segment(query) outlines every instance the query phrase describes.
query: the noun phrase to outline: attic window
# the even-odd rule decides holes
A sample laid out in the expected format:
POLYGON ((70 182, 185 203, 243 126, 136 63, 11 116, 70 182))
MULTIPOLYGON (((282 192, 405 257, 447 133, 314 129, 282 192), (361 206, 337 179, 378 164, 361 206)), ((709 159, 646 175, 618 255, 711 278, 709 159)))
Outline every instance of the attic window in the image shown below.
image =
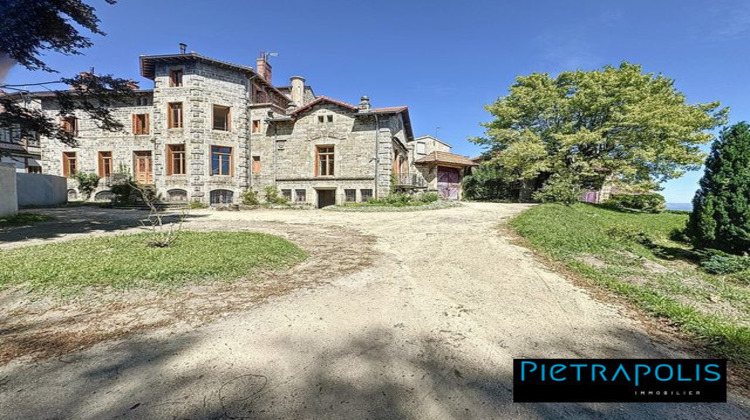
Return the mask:
POLYGON ((183 71, 181 70, 172 70, 170 73, 170 81, 169 86, 172 87, 181 87, 183 84, 182 80, 183 76, 183 71))
POLYGON ((327 118, 327 122, 332 123, 333 121, 333 115, 328 115, 327 118))
POLYGON ((318 116, 318 121, 319 123, 323 123, 324 121, 324 116, 320 115, 322 116, 318 116))

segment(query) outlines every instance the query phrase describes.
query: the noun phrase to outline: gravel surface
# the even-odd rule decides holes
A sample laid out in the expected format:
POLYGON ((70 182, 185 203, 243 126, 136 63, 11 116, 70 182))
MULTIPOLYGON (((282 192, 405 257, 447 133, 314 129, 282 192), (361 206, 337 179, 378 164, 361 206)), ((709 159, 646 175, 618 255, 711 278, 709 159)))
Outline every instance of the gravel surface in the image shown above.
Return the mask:
MULTIPOLYGON (((324 241, 330 231, 352 233, 343 250, 330 246, 330 252, 352 254, 355 247, 370 259, 358 270, 349 270, 306 288, 301 288, 241 310, 228 311, 204 325, 174 324, 98 344, 88 349, 34 363, 17 359, 0 368, 0 418, 115 418, 499 418, 674 418, 731 419, 749 418, 748 401, 732 393, 728 404, 512 404, 512 359, 520 357, 690 357, 673 343, 650 337, 643 325, 616 307, 595 300, 588 293, 534 260, 529 250, 513 245, 497 226, 503 220, 525 209, 526 205, 467 203, 460 207, 424 212, 390 213, 354 213, 310 211, 195 212, 186 229, 255 229, 283 234, 288 230, 309 237, 307 244, 324 241)), ((0 241, 0 246, 20 246, 39 239, 0 241)))

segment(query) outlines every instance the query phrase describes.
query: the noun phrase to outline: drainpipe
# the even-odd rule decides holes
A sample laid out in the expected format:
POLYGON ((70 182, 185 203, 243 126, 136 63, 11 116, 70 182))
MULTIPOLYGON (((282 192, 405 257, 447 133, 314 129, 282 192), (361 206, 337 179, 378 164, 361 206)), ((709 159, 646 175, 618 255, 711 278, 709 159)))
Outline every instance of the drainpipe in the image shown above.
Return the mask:
POLYGON ((379 163, 379 120, 378 115, 379 114, 375 113, 375 124, 376 128, 375 139, 375 181, 374 194, 374 198, 378 198, 378 187, 379 163))
POLYGON ((248 191, 252 190, 252 111, 250 107, 253 101, 252 94, 252 81, 258 76, 252 76, 247 79, 246 92, 248 98, 247 105, 247 118, 248 146, 247 148, 248 152, 246 159, 247 171, 247 189, 248 191))

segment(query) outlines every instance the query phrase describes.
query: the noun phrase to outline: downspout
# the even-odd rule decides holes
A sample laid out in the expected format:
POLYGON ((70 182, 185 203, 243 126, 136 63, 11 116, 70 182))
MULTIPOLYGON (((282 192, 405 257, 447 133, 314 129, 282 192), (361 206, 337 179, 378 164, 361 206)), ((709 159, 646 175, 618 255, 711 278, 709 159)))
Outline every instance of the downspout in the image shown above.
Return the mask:
POLYGON ((378 177, 379 173, 379 124, 378 114, 375 112, 375 130, 376 128, 375 137, 375 181, 374 194, 374 198, 378 198, 378 185, 379 181, 378 177))
POLYGON ((246 125, 248 133, 248 148, 247 146, 248 153, 246 158, 247 176, 247 189, 248 191, 252 190, 252 111, 251 107, 253 99, 252 96, 252 81, 258 76, 254 75, 247 79, 247 88, 246 90, 248 98, 247 109, 247 121, 246 125))

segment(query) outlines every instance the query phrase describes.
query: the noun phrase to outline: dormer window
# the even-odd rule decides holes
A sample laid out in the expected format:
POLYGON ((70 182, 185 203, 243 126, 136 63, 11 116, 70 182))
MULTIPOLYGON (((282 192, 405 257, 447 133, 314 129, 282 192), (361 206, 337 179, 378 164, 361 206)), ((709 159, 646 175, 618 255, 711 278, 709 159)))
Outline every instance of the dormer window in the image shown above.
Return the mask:
POLYGON ((183 71, 180 69, 176 70, 171 70, 170 73, 170 87, 179 87, 183 86, 183 71))

